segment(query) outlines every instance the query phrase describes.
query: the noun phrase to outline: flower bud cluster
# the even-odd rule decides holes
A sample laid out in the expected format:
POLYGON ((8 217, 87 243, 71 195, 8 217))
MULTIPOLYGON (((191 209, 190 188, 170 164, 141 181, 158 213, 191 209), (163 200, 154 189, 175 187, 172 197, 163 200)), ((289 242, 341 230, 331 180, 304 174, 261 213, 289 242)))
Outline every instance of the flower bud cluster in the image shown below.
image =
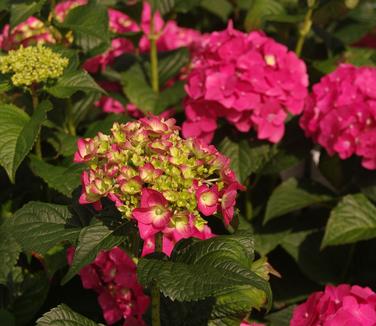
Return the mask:
POLYGON ((301 127, 305 130, 305 134, 311 137, 318 143, 326 149, 330 155, 337 153, 341 159, 346 159, 355 154, 361 157, 363 167, 370 169, 376 169, 376 68, 370 67, 357 67, 347 64, 342 64, 333 72, 323 77, 320 82, 313 86, 312 95, 308 98, 306 107, 300 122, 301 127))
POLYGON ((204 239, 211 236, 211 232, 203 216, 209 217, 217 213, 221 214, 226 225, 232 221, 237 190, 244 188, 237 181, 234 173, 230 168, 229 159, 220 154, 214 147, 205 145, 197 139, 181 139, 174 119, 166 120, 160 117, 152 116, 123 124, 114 123, 110 136, 99 133, 95 138, 79 139, 78 150, 75 155, 75 162, 84 162, 90 168, 82 173, 83 190, 80 199, 81 204, 93 203, 97 209, 101 208, 100 199, 106 197, 113 201, 125 218, 137 221, 140 235, 144 242, 143 254, 153 252, 157 233, 163 233, 163 251, 169 255, 176 242, 183 238, 194 237, 204 239))
POLYGON ((297 57, 295 53, 288 51, 287 47, 279 43, 259 32, 254 32, 247 34, 234 30, 231 22, 226 30, 206 35, 193 56, 193 67, 187 79, 186 91, 188 96, 185 102, 185 109, 187 120, 183 126, 183 135, 187 137, 199 137, 210 144, 217 126, 217 118, 224 118, 242 132, 247 132, 252 128, 256 129, 258 139, 266 139, 275 143, 281 139, 284 133, 284 125, 288 114, 297 114, 301 113, 307 93, 308 79, 304 62, 297 57))
POLYGON ((51 49, 39 44, 40 45, 27 47, 25 49, 22 45, 18 50, 11 50, 7 55, 0 57, 0 72, 3 74, 12 74, 11 80, 15 86, 29 86, 34 83, 39 83, 47 81, 49 79, 56 79, 62 75, 69 62, 69 60, 54 52, 51 49))
MULTIPOLYGON (((108 325, 112 325, 123 319, 125 320, 123 326, 134 326, 132 325, 146 326, 142 318, 142 316, 148 308, 150 301, 149 297, 144 294, 142 288, 137 280, 136 266, 132 259, 122 250, 118 247, 115 247, 108 251, 101 251, 92 263, 82 268, 79 274, 84 288, 94 290, 98 295, 98 302, 102 309, 104 318, 108 325)), ((69 264, 72 264, 74 254, 75 250, 73 246, 67 249, 67 259, 69 264)))

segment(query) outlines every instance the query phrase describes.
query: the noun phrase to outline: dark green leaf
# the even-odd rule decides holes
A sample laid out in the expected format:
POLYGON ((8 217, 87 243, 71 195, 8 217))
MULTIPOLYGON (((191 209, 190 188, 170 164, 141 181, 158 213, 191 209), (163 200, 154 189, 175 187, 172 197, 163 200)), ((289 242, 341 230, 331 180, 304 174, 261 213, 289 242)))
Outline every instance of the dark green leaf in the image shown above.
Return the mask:
POLYGON ((71 156, 76 152, 77 148, 77 141, 78 137, 67 134, 63 132, 56 132, 52 137, 48 139, 48 141, 55 149, 57 153, 63 156, 71 156))
POLYGON ((6 285, 7 283, 9 273, 11 272, 14 266, 17 262, 21 249, 20 245, 17 242, 12 236, 12 235, 3 230, 0 229, 0 259, 1 263, 0 270, 0 284, 6 285))
POLYGON ((68 72, 58 79, 55 85, 46 89, 48 93, 58 98, 68 98, 78 91, 88 92, 105 93, 105 92, 94 80, 86 71, 75 71, 71 72, 68 72))
POLYGON ((80 45, 85 52, 93 51, 93 55, 105 50, 110 45, 110 39, 108 15, 106 6, 92 2, 89 5, 79 6, 71 10, 68 14, 61 26, 68 29, 72 30, 74 33, 75 44, 80 45))
POLYGON ((36 157, 32 155, 30 163, 31 168, 35 174, 43 179, 48 185, 50 187, 54 189, 68 197, 71 197, 72 191, 76 188, 81 184, 80 177, 83 170, 84 166, 76 164, 72 164, 70 167, 56 166, 52 165, 40 160, 36 157))
POLYGON ((175 0, 149 0, 147 1, 151 4, 153 12, 158 11, 159 11, 161 15, 165 15, 171 12, 175 5, 175 0))
POLYGON ((220 18, 223 22, 227 22, 228 19, 233 9, 232 6, 229 1, 225 0, 202 0, 200 4, 201 7, 212 13, 220 18))
POLYGON ((155 105, 158 97, 156 93, 154 93, 147 81, 143 70, 139 64, 135 64, 123 74, 123 88, 124 92, 129 99, 131 103, 135 104, 141 111, 145 113, 150 112, 154 112, 155 105))
POLYGON ((263 25, 264 21, 268 19, 269 16, 274 17, 277 15, 282 15, 286 13, 283 6, 279 1, 273 0, 253 0, 252 4, 247 13, 244 23, 245 30, 248 31, 259 28, 263 25))
POLYGON ((330 201, 334 199, 332 195, 322 186, 301 181, 299 183, 294 177, 284 182, 275 189, 268 201, 264 221, 265 223, 279 216, 304 208, 310 206, 330 201))
MULTIPOLYGON (((251 267, 253 256, 253 242, 250 234, 245 232, 228 236, 221 236, 207 240, 194 242, 185 247, 177 246, 172 255, 172 261, 161 261, 154 258, 140 259, 138 267, 138 276, 141 283, 147 286, 156 281, 163 294, 174 300, 185 301, 199 300, 212 296, 228 295, 241 289, 261 290, 254 292, 252 303, 263 301, 267 298, 270 304, 271 293, 267 282, 251 271, 251 267)), ((226 315, 231 314, 228 310, 226 315)))
POLYGON ((10 22, 10 27, 13 28, 17 25, 24 21, 31 16, 39 12, 42 8, 46 0, 40 0, 38 1, 28 2, 24 3, 20 3, 12 4, 11 7, 10 11, 11 15, 10 22))
POLYGON ((12 310, 14 314, 16 319, 17 325, 24 325, 31 321, 31 320, 39 310, 43 304, 47 296, 49 289, 49 283, 47 278, 44 273, 41 272, 36 274, 26 274, 23 282, 21 286, 21 294, 15 301, 12 307, 12 310))
POLYGON ((171 108, 180 103, 186 95, 184 88, 184 83, 182 82, 175 82, 174 85, 169 88, 168 88, 160 93, 156 102, 154 110, 154 114, 158 114, 162 113, 165 109, 171 108))
POLYGON ((271 153, 271 149, 270 145, 265 143, 259 142, 254 142, 251 144, 246 140, 234 141, 227 137, 219 144, 219 149, 223 154, 231 159, 231 166, 238 178, 240 182, 244 182, 248 176, 257 171, 270 157, 271 153))
POLYGON ((293 309, 296 307, 293 305, 286 308, 280 310, 276 312, 269 314, 266 316, 266 320, 271 324, 268 325, 273 326, 288 326, 290 325, 290 321, 292 317, 293 309))
POLYGON ((127 223, 122 224, 110 230, 107 226, 99 223, 82 228, 78 239, 78 243, 73 260, 72 265, 63 279, 62 284, 66 283, 86 265, 92 262, 98 254, 100 250, 106 250, 111 249, 124 241, 126 236, 126 232, 130 225, 127 223))
POLYGON ((72 106, 72 113, 74 121, 73 121, 76 126, 89 115, 92 111, 94 107, 94 103, 99 99, 101 94, 98 93, 100 92, 92 92, 85 94, 85 95, 82 99, 75 101, 73 105, 72 106))
POLYGON ((186 13, 188 12, 200 4, 202 0, 175 0, 175 11, 178 12, 186 13))
POLYGON ((177 75, 183 67, 187 65, 189 61, 189 52, 187 48, 182 48, 172 51, 160 58, 158 65, 159 80, 161 85, 163 85, 169 80, 177 75))
POLYGON ((39 202, 29 202, 15 213, 15 215, 9 221, 8 225, 12 234, 26 252, 30 252, 34 251, 42 254, 46 253, 49 249, 62 242, 66 241, 75 242, 76 239, 81 229, 78 222, 73 220, 73 217, 66 206, 39 202))
POLYGON ((322 246, 326 246, 352 243, 363 240, 371 239, 376 237, 376 207, 362 194, 357 194, 345 196, 331 212, 326 228, 322 246))
POLYGON ((96 136, 98 132, 103 132, 101 133, 107 134, 109 133, 114 123, 115 122, 124 123, 130 120, 126 117, 127 116, 114 114, 110 114, 105 117, 105 119, 96 121, 89 126, 84 136, 87 137, 92 137, 96 136))
POLYGON ((4 104, 0 106, 0 163, 5 169, 11 181, 14 181, 16 171, 19 166, 31 149, 40 131, 41 126, 46 118, 46 112, 50 109, 51 105, 50 102, 44 101, 37 108, 30 119, 27 114, 20 109, 13 105, 4 104))
POLYGON ((91 320, 77 313, 72 310, 67 306, 65 304, 61 304, 43 315, 43 317, 39 318, 37 322, 36 326, 98 326, 100 325, 91 320))

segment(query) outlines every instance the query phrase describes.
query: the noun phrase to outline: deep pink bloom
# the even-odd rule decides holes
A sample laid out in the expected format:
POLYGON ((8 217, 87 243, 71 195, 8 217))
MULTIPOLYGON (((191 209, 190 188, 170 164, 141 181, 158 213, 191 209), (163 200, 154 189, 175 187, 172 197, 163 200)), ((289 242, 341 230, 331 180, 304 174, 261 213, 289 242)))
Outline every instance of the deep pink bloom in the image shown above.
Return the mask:
MULTIPOLYGON (((113 325, 124 318, 124 325, 146 325, 142 319, 142 316, 148 308, 150 300, 143 292, 142 288, 137 281, 136 266, 132 259, 120 248, 116 247, 108 251, 101 251, 92 263, 84 267, 79 273, 82 281, 83 287, 95 291, 98 295, 98 302, 101 307, 105 321, 109 325, 113 325)), ((71 246, 67 251, 67 259, 69 264, 72 264, 75 249, 71 246)))
POLYGON ((330 155, 337 153, 341 159, 346 159, 354 155, 362 157, 362 166, 368 169, 376 169, 376 68, 366 67, 357 67, 347 64, 342 64, 333 72, 322 78, 320 82, 313 86, 313 91, 311 95, 307 100, 305 109, 300 124, 307 136, 311 137, 318 143, 325 148, 330 155))
POLYGON ((293 326, 374 326, 376 323, 376 295, 371 289, 366 287, 352 286, 343 284, 336 287, 330 285, 326 286, 324 291, 317 292, 310 295, 306 302, 298 306, 294 309, 293 316, 290 325, 293 326))
POLYGON ((284 124, 288 114, 297 114, 301 113, 307 93, 308 79, 304 62, 291 52, 283 45, 266 36, 260 32, 254 32, 247 34, 235 30, 230 22, 226 30, 205 35, 193 53, 193 67, 187 78, 186 91, 188 95, 184 103, 186 112, 187 120, 183 125, 183 136, 188 137, 199 137, 208 143, 212 140, 216 127, 217 118, 224 118, 241 132, 247 132, 253 127, 256 131, 259 139, 266 139, 275 143, 283 137, 284 131, 284 124))

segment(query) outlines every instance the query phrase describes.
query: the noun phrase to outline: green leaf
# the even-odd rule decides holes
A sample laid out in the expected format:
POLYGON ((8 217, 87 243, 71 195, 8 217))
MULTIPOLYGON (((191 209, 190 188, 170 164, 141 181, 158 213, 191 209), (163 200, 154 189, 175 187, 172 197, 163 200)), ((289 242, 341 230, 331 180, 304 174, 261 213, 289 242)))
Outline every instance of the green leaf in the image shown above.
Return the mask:
POLYGON ((11 14, 10 21, 10 27, 13 28, 17 25, 24 21, 31 16, 39 12, 42 8, 46 0, 40 0, 38 1, 29 2, 23 3, 19 3, 13 4, 11 5, 10 14, 11 14))
POLYGON ((80 177, 83 170, 84 166, 76 164, 72 164, 70 167, 56 166, 52 165, 40 160, 36 156, 31 156, 30 166, 34 173, 35 174, 43 179, 48 185, 50 187, 56 190, 66 196, 71 197, 73 190, 77 188, 81 184, 80 177))
POLYGON ((78 137, 76 136, 71 135, 67 134, 64 132, 56 132, 47 140, 54 148, 58 154, 59 154, 66 157, 71 156, 76 152, 77 148, 77 141, 78 137))
POLYGON ((0 230, 0 261, 2 262, 0 268, 0 284, 7 285, 8 276, 17 262, 21 249, 20 245, 17 242, 12 236, 12 235, 3 230, 0 230))
POLYGON ((220 18, 223 22, 227 22, 228 19, 232 12, 233 8, 229 1, 225 0, 202 0, 200 4, 201 7, 212 13, 220 18))
POLYGON ((159 59, 158 66, 158 70, 160 85, 163 85, 169 80, 177 75, 183 67, 187 65, 189 61, 189 52, 187 48, 182 48, 169 52, 159 59))
POLYGON ((286 308, 280 310, 276 312, 269 314, 266 316, 266 320, 271 324, 268 325, 273 326, 288 326, 290 325, 290 321, 292 317, 293 309, 295 308, 295 304, 286 308))
POLYGON ((124 92, 129 99, 131 103, 135 104, 143 113, 154 112, 154 110, 158 96, 152 89, 146 80, 144 72, 142 68, 139 64, 135 64, 124 73, 123 74, 123 88, 124 92))
POLYGON ((244 22, 244 26, 246 31, 250 31, 261 27, 266 20, 267 20, 269 16, 283 15, 285 12, 283 5, 278 2, 280 1, 272 0, 253 0, 251 6, 248 11, 244 22))
POLYGON ((110 44, 110 38, 108 14, 106 6, 93 2, 84 6, 79 6, 71 10, 68 14, 61 26, 68 29, 72 30, 74 34, 74 39, 76 44, 82 47, 85 53, 91 51, 93 55, 100 54, 97 52, 104 51, 110 44))
POLYGON ((186 95, 184 88, 184 82, 175 82, 174 85, 166 89, 160 93, 156 102, 154 110, 154 114, 158 114, 162 113, 165 109, 171 108, 179 104, 183 99, 186 95))
POLYGON ((350 48, 344 53, 345 61, 347 62, 357 66, 376 66, 376 51, 375 49, 367 48, 350 48))
POLYGON ((310 206, 330 201, 334 199, 330 193, 322 186, 301 181, 299 183, 295 178, 291 178, 279 185, 273 192, 267 204, 264 222, 265 223, 279 216, 304 208, 310 206))
POLYGON ((79 223, 73 219, 73 217, 66 206, 39 202, 29 202, 15 213, 7 225, 15 238, 21 245, 24 250, 28 252, 34 251, 42 254, 46 253, 49 249, 62 242, 75 242, 76 239, 81 229, 79 223))
POLYGON ((81 230, 78 240, 78 244, 75 253, 72 264, 62 281, 62 285, 66 283, 72 278, 86 265, 92 262, 98 254, 100 250, 108 250, 120 244, 125 239, 129 226, 128 222, 111 229, 101 223, 97 223, 86 227, 81 230))
POLYGON ((82 91, 87 93, 90 92, 102 93, 106 93, 94 80, 86 71, 74 71, 72 72, 68 72, 58 79, 55 85, 46 89, 47 92, 54 96, 58 98, 68 98, 78 91, 82 91))
POLYGON ((187 12, 191 10, 195 7, 199 5, 202 1, 203 0, 175 0, 175 6, 174 10, 177 12, 187 13, 187 12))
POLYGON ((353 195, 348 195, 343 198, 336 207, 332 210, 326 227, 325 234, 322 244, 323 247, 333 245, 353 243, 358 241, 371 239, 376 237, 376 207, 362 194, 357 194, 353 195))
POLYGON ((42 317, 37 320, 36 326, 94 326, 98 326, 100 325, 91 320, 75 312, 68 307, 64 303, 59 305, 43 315, 42 317))
POLYGON ((248 176, 255 172, 265 164, 269 158, 271 154, 271 149, 270 145, 262 142, 253 142, 251 145, 246 139, 234 141, 226 136, 219 145, 219 149, 223 154, 231 159, 231 166, 238 178, 239 182, 244 182, 248 176))
POLYGON ((148 0, 148 1, 151 5, 153 12, 158 11, 161 15, 165 15, 171 12, 173 9, 175 5, 175 0, 148 0))
POLYGON ((75 101, 72 107, 72 111, 73 121, 76 126, 88 116, 92 114, 92 110, 94 109, 94 103, 100 98, 101 94, 98 92, 92 92, 85 94, 85 95, 82 99, 75 101))
POLYGON ((194 241, 187 246, 183 247, 184 243, 176 246, 171 257, 171 261, 163 261, 152 258, 145 258, 140 260, 138 266, 138 279, 146 287, 156 281, 162 293, 173 300, 184 301, 191 301, 200 300, 208 297, 226 295, 240 289, 238 288, 260 290, 256 295, 266 296, 270 304, 271 294, 268 283, 251 270, 253 255, 253 242, 251 236, 248 232, 241 232, 230 236, 221 236, 203 241, 194 241))
POLYGON ((92 137, 96 136, 98 132, 103 132, 101 133, 107 134, 109 133, 114 123, 115 122, 124 123, 130 120, 124 115, 113 114, 109 114, 102 120, 100 120, 96 121, 89 126, 85 134, 84 133, 84 137, 92 137))
POLYGON ((36 274, 26 274, 21 286, 20 293, 21 294, 15 301, 12 306, 12 310, 15 316, 17 325, 23 325, 28 324, 42 306, 46 300, 49 289, 49 283, 47 278, 44 273, 41 272, 36 274))
POLYGON ((39 134, 42 123, 46 120, 46 111, 50 110, 51 104, 47 101, 43 101, 37 108, 30 119, 25 112, 13 105, 6 104, 0 105, 0 163, 5 169, 11 181, 14 182, 16 170, 32 148, 35 141, 39 134))

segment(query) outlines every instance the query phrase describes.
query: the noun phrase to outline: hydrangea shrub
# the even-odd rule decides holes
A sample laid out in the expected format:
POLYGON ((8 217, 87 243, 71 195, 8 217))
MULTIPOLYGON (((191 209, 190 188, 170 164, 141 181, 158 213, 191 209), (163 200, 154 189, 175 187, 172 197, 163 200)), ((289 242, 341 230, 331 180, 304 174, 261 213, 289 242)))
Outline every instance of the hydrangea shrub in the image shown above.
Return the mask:
POLYGON ((88 1, 84 0, 33 1, 0 1, 0 233, 0 325, 123 326, 214 325, 241 326, 371 326, 376 324, 376 261, 374 257, 376 233, 376 62, 375 33, 376 9, 372 0, 353 1, 137 0, 88 1))

